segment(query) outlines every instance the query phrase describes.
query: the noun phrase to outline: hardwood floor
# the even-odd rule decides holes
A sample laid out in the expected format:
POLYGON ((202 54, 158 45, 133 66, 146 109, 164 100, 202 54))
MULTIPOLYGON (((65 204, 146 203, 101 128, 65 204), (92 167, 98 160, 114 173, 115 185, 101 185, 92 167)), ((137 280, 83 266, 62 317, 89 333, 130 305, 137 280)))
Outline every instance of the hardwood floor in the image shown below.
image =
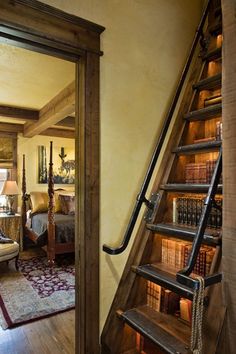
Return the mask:
POLYGON ((0 329, 0 354, 62 354, 74 354, 75 338, 74 331, 75 325, 75 321, 74 319, 75 311, 71 310, 42 320, 37 321, 11 329, 4 330, 0 329))
MULTIPOLYGON (((0 326, 0 354, 73 354, 75 351, 75 310, 70 310, 57 315, 23 325, 11 329, 3 330, 0 326)), ((41 250, 34 249, 22 252, 20 256, 26 258, 42 252, 41 250)), ((10 268, 13 265, 9 264, 10 268)))

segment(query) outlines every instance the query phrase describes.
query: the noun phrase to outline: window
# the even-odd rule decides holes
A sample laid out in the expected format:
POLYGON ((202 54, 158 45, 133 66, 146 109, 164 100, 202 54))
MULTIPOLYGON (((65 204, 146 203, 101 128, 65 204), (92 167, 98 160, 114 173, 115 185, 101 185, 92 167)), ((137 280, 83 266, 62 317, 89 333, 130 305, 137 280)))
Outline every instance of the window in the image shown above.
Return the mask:
MULTIPOLYGON (((7 169, 0 168, 0 192, 2 189, 4 181, 6 181, 8 179, 8 175, 9 173, 7 169)), ((0 212, 6 210, 6 199, 4 195, 0 195, 0 212)))

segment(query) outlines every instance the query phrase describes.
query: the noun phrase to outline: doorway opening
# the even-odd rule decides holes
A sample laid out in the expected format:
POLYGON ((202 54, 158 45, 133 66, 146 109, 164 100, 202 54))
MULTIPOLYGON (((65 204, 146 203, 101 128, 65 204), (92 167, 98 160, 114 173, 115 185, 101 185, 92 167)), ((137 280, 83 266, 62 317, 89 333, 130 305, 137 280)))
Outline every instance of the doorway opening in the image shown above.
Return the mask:
MULTIPOLYGON (((75 178, 75 189, 78 196, 76 203, 76 229, 75 233, 76 275, 76 338, 75 349, 76 353, 99 353, 99 347, 99 61, 102 54, 100 50, 100 35, 104 31, 103 27, 34 0, 17 0, 13 1, 3 0, 0 5, 0 42, 64 59, 76 63, 75 88, 75 155, 77 171, 75 178)), ((39 118, 36 127, 42 123, 39 118)))

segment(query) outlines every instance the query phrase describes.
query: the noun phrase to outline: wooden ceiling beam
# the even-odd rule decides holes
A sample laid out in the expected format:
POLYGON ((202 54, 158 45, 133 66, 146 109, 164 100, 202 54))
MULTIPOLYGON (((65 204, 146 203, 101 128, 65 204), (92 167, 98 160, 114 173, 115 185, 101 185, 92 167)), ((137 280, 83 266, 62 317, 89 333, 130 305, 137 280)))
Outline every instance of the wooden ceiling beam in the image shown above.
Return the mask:
POLYGON ((66 127, 75 128, 75 117, 71 116, 67 116, 69 117, 66 117, 61 121, 56 124, 58 126, 62 126, 66 127))
POLYGON ((0 131, 3 132, 17 133, 21 133, 23 132, 24 126, 21 124, 4 123, 0 122, 0 131))
POLYGON ((69 115, 75 112, 75 82, 72 82, 57 95, 39 111, 39 120, 35 123, 26 123, 24 126, 24 137, 32 137, 40 134, 51 127, 51 126, 56 124, 69 115))
POLYGON ((27 121, 37 121, 39 118, 39 111, 37 110, 29 109, 25 108, 15 107, 4 105, 0 105, 0 116, 6 118, 15 118, 27 121))
POLYGON ((69 130, 65 130, 53 128, 50 128, 45 131, 40 133, 40 135, 42 135, 54 137, 59 137, 64 138, 75 139, 75 131, 69 130))

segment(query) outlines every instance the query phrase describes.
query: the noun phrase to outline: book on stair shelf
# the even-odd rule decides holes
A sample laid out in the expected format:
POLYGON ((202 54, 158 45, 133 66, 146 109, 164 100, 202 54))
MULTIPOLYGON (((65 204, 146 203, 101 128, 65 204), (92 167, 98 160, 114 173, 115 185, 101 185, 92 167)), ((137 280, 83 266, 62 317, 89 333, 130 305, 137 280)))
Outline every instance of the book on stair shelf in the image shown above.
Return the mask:
POLYGON ((190 323, 192 318, 192 301, 188 299, 182 298, 180 300, 180 319, 187 323, 190 323))
MULTIPOLYGON (((186 164, 185 169, 185 183, 194 184, 194 183, 199 184, 206 184, 204 183, 210 184, 215 168, 217 160, 207 160, 206 162, 196 163, 190 163, 186 164)), ((222 183, 222 178, 221 176, 219 183, 222 183)))
MULTIPOLYGON (((173 223, 186 226, 198 226, 202 212, 204 204, 204 198, 194 197, 178 197, 174 198, 173 207, 173 223)), ((215 198, 216 206, 213 203, 211 210, 208 220, 207 227, 214 229, 221 229, 222 225, 222 198, 215 198)))
POLYGON ((147 281, 147 305, 155 310, 159 312, 160 311, 161 301, 161 286, 158 285, 150 281, 147 281))
MULTIPOLYGON (((187 266, 192 247, 192 243, 191 242, 173 239, 162 238, 162 257, 161 262, 165 265, 172 268, 179 270, 187 266)), ((193 272, 194 273, 199 275, 204 276, 208 275, 214 255, 215 251, 214 247, 206 246, 205 245, 200 248, 199 252, 193 272)))
POLYGON ((221 123, 220 121, 216 123, 216 140, 222 140, 222 121, 221 123))
POLYGON ((204 101, 204 106, 207 107, 212 105, 221 103, 222 102, 222 98, 221 94, 217 94, 219 95, 214 95, 206 98, 204 101))
POLYGON ((147 305, 157 312, 160 312, 177 317, 190 324, 191 319, 192 305, 192 301, 184 298, 174 292, 170 290, 153 283, 151 281, 147 281, 147 305))
POLYGON ((190 163, 186 164, 185 169, 185 182, 188 183, 197 183, 202 184, 206 183, 206 163, 202 162, 204 163, 190 163))

